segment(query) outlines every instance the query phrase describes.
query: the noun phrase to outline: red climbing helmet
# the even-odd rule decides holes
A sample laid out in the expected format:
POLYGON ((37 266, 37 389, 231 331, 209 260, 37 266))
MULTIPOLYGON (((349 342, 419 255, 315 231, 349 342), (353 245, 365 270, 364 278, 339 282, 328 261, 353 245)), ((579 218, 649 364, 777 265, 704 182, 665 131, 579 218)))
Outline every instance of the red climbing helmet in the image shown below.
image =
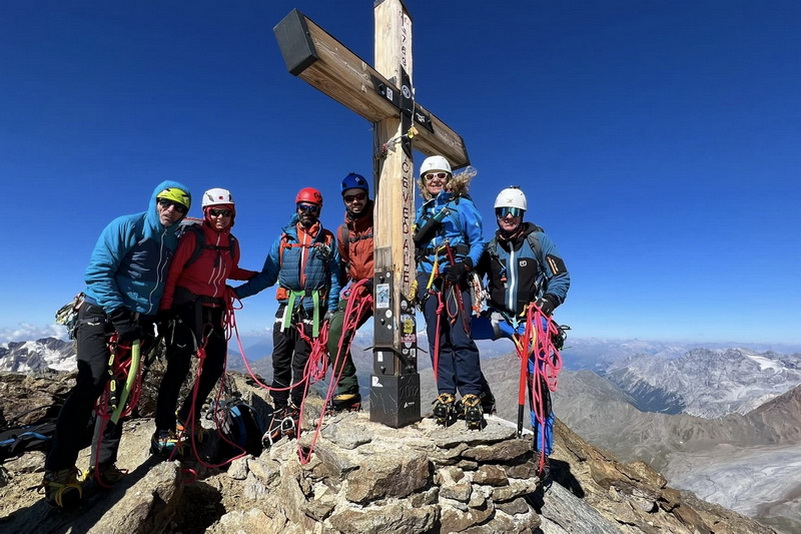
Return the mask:
POLYGON ((319 190, 314 188, 308 187, 300 190, 296 197, 296 204, 301 203, 307 203, 314 204, 322 208, 323 203, 323 199, 322 195, 319 190))

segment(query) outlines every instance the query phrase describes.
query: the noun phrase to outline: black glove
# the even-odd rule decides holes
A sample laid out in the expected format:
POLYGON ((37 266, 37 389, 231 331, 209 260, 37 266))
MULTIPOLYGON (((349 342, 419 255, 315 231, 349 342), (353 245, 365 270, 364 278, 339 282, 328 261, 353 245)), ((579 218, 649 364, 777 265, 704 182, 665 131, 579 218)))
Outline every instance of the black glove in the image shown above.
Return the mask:
POLYGON ((126 343, 143 338, 143 333, 141 328, 138 323, 134 320, 132 312, 126 308, 122 307, 112 311, 108 316, 119 336, 117 342, 126 343))
POLYGON ((539 307, 543 314, 550 316, 559 303, 557 297, 550 294, 546 294, 538 299, 535 304, 539 307))
POLYGON ((468 257, 461 261, 458 261, 451 266, 445 274, 445 280, 450 283, 455 285, 460 283, 466 279, 468 273, 472 270, 473 266, 472 260, 468 257))
POLYGON ((165 335, 168 330, 171 326, 176 317, 175 313, 171 310, 160 310, 157 315, 156 320, 156 324, 160 335, 165 335))
POLYGON ((324 315, 323 322, 330 322, 332 316, 334 312, 331 310, 327 310, 324 315))
POLYGON ((374 284, 374 280, 371 278, 365 282, 364 286, 364 291, 371 294, 373 293, 374 284))

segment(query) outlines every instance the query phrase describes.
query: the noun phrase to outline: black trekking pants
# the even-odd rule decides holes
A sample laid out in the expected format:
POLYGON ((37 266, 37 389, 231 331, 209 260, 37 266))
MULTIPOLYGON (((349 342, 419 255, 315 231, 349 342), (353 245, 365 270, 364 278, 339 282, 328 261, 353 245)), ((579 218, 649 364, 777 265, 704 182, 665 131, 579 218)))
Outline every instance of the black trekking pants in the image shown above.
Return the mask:
POLYGON ((339 378, 335 395, 346 394, 359 394, 357 371, 352 357, 351 344, 357 330, 373 316, 372 308, 364 309, 361 316, 357 318, 356 329, 343 332, 347 304, 353 295, 340 298, 337 310, 332 314, 329 325, 329 336, 327 346, 333 381, 339 374, 339 378), (344 354, 339 354, 339 343, 343 343, 344 354))
POLYGON ((204 306, 198 299, 175 307, 176 319, 168 333, 167 342, 167 369, 160 385, 157 401, 155 421, 157 430, 176 430, 176 415, 182 423, 190 424, 190 418, 195 421, 199 420, 203 404, 225 370, 227 351, 227 343, 223 324, 224 308, 204 306), (175 411, 181 388, 186 379, 191 367, 192 359, 200 347, 204 347, 205 357, 200 368, 200 376, 194 383, 177 413, 175 411))
MULTIPOLYGON (((297 319, 293 318, 292 322, 282 333, 281 329, 284 312, 286 306, 282 304, 278 309, 276 315, 276 321, 273 327, 273 380, 272 387, 277 389, 270 392, 277 410, 287 406, 290 396, 294 405, 300 407, 304 396, 305 384, 300 384, 291 389, 291 393, 287 388, 292 384, 297 384, 303 380, 305 367, 311 353, 311 345, 300 336, 296 325, 297 319)), ((306 334, 311 336, 312 327, 302 323, 306 334)))
MULTIPOLYGON (((75 385, 68 396, 60 412, 56 425, 56 429, 45 464, 45 469, 49 471, 63 470, 75 466, 80 450, 87 445, 84 429, 89 427, 96 401, 103 393, 110 376, 108 371, 110 354, 108 342, 115 329, 100 306, 84 302, 79 310, 76 336, 78 373, 75 385)), ((97 417, 92 445, 91 466, 108 466, 116 461, 123 425, 122 418, 115 425, 105 417, 97 417)), ((142 355, 153 341, 153 317, 140 317, 139 323, 147 334, 140 344, 142 355)), ((124 382, 118 384, 117 391, 122 391, 124 382)))

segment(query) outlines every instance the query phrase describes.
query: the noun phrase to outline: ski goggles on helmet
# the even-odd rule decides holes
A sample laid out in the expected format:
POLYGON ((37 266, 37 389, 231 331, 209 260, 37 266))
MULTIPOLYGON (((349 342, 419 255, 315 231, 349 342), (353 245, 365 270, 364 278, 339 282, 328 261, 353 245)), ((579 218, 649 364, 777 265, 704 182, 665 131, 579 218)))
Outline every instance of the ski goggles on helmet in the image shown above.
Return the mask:
POLYGON ((191 196, 186 192, 178 188, 169 187, 157 194, 156 198, 163 207, 167 207, 174 204, 177 210, 187 213, 191 205, 191 196))
POLYGON ((320 206, 316 205, 317 204, 298 203, 297 206, 298 211, 304 212, 317 213, 320 211, 320 206))
POLYGON ((508 215, 512 215, 514 217, 521 217, 525 210, 515 207, 503 207, 495 209, 496 217, 499 218, 504 218, 508 215))

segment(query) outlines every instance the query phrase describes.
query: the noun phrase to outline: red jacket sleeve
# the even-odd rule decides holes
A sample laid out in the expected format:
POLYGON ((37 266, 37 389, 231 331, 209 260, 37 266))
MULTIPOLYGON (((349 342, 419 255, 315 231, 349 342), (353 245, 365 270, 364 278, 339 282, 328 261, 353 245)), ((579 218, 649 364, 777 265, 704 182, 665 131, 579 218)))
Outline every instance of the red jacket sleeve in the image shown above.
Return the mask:
POLYGON ((187 262, 191 258, 196 246, 196 237, 194 232, 187 231, 180 237, 178 245, 171 261, 163 294, 159 307, 160 310, 169 310, 172 306, 176 284, 187 262))
POLYGON ((238 280, 248 280, 255 276, 259 272, 240 268, 239 266, 240 252, 239 241, 237 240, 234 247, 233 265, 228 276, 229 279, 238 280))

